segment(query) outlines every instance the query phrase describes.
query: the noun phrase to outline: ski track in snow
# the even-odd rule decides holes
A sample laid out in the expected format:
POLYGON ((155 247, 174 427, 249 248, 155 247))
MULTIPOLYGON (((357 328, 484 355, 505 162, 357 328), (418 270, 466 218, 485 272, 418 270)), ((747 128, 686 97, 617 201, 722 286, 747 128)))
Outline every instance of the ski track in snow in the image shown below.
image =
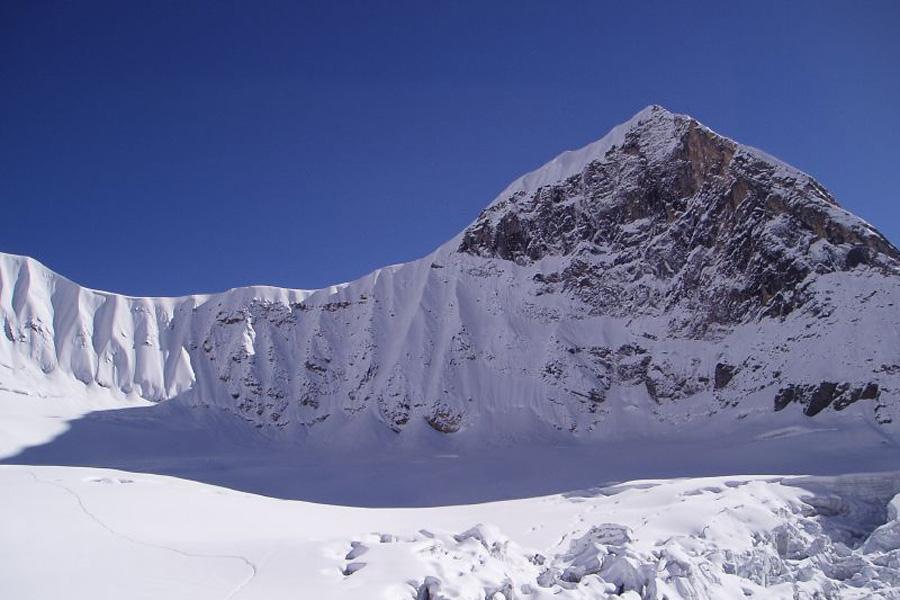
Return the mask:
POLYGON ((52 486, 64 491, 75 500, 80 510, 93 522, 112 535, 133 544, 155 549, 171 552, 186 558, 195 559, 236 560, 242 562, 250 571, 247 577, 224 598, 229 600, 235 597, 251 583, 256 576, 258 571, 257 565, 244 556, 238 555, 204 554, 190 552, 167 545, 144 541, 123 533, 112 528, 87 507, 84 501, 78 493, 61 482, 42 479, 29 469, 27 473, 38 483, 52 486))

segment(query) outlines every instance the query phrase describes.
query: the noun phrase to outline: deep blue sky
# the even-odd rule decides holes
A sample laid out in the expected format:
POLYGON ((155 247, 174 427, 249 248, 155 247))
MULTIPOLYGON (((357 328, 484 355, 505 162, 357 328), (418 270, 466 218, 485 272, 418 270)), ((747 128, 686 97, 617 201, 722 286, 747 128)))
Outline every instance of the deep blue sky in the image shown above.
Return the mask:
POLYGON ((564 150, 585 145, 651 102, 689 113, 720 132, 763 149, 816 176, 847 206, 899 241, 900 99, 900 2, 757 2, 696 4, 676 2, 118 2, 3 1, 0 5, 0 250, 34 256, 62 274, 88 286, 133 294, 174 295, 259 283, 296 287, 317 287, 358 277, 377 267, 422 256, 466 226, 508 182, 564 150))

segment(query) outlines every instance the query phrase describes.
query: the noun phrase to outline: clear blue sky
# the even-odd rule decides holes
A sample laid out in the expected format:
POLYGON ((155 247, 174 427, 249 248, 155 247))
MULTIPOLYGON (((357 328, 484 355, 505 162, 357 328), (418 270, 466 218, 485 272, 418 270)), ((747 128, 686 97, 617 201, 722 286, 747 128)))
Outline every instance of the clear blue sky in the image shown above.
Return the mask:
POLYGON ((466 226, 508 182, 564 150, 585 145, 651 102, 691 114, 723 134, 759 147, 816 176, 847 206, 899 241, 900 99, 900 2, 373 2, 56 2, 4 0, 0 14, 0 250, 34 256, 62 274, 88 286, 132 294, 177 295, 257 283, 296 287, 317 287, 355 278, 381 266, 422 256, 466 226))

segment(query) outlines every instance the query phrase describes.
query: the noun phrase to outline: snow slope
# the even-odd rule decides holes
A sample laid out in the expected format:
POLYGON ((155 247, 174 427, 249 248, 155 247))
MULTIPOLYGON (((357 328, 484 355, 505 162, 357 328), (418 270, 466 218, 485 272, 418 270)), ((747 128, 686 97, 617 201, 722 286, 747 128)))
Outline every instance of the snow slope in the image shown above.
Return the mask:
POLYGON ((361 509, 264 498, 177 479, 102 469, 4 466, 0 472, 0 573, 5 597, 23 600, 61 597, 98 600, 110 598, 224 599, 343 598, 498 600, 566 598, 671 600, 764 598, 774 600, 897 598, 900 579, 900 526, 897 515, 900 473, 832 478, 726 477, 684 480, 644 480, 606 488, 507 502, 425 509, 361 509))

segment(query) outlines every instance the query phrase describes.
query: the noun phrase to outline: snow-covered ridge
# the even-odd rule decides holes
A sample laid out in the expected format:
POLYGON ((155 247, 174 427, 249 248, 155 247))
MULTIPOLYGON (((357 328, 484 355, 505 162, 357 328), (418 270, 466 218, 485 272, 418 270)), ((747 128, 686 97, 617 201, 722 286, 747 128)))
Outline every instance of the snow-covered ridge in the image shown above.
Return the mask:
POLYGON ((563 181, 574 175, 580 174, 590 162, 600 159, 613 147, 624 143, 625 134, 635 126, 645 120, 655 112, 665 110, 657 105, 649 105, 637 113, 627 121, 616 126, 607 134, 598 140, 578 149, 563 152, 539 168, 520 177, 514 181, 499 194, 495 202, 518 193, 530 194, 545 186, 563 181))
POLYGON ((900 253, 872 227, 840 208, 824 188, 806 175, 712 132, 690 118, 652 105, 587 148, 563 155, 511 185, 470 228, 423 259, 382 269, 353 282, 320 290, 294 290, 260 286, 179 298, 136 298, 85 289, 27 258, 0 254, 0 385, 10 389, 60 378, 155 402, 176 399, 191 406, 216 407, 262 427, 303 436, 346 428, 358 433, 424 431, 515 439, 524 434, 607 437, 681 432, 714 419, 736 429, 750 422, 841 419, 851 414, 887 430, 894 426, 900 373, 898 319, 900 253), (842 340, 838 350, 826 340, 842 340))
MULTIPOLYGON (((4 350, 9 350, 24 342, 28 343, 27 356, 46 374, 60 369, 86 384, 93 383, 156 400, 174 396, 189 388, 193 381, 193 374, 184 347, 186 330, 173 328, 175 315, 190 313, 197 307, 227 297, 231 302, 246 303, 258 298, 276 302, 295 302, 311 296, 312 291, 259 286, 233 289, 223 293, 153 298, 132 297, 84 288, 50 270, 36 260, 26 257, 0 253, 0 312, 3 322, 4 350)), ((8 358, 13 365, 22 357, 13 352, 8 358)))

